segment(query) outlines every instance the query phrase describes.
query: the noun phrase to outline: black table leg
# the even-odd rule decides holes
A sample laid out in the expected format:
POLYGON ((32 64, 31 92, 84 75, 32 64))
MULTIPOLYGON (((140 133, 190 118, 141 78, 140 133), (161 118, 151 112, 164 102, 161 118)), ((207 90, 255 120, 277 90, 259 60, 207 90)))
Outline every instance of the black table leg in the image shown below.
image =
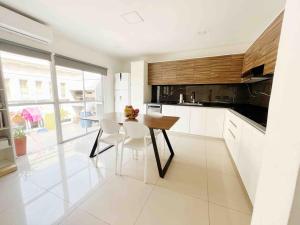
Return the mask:
POLYGON ((97 154, 100 154, 104 152, 114 146, 112 145, 110 145, 106 147, 96 154, 95 153, 98 145, 98 140, 101 136, 103 132, 101 128, 100 128, 95 141, 92 149, 90 153, 90 156, 88 157, 93 158, 96 156, 97 156, 97 154))
POLYGON ((165 175, 174 156, 175 155, 172 147, 169 140, 165 130, 162 129, 162 132, 169 149, 170 153, 170 155, 164 167, 162 169, 161 163, 157 146, 156 139, 154 134, 154 130, 152 128, 148 128, 150 129, 150 133, 153 147, 155 156, 158 169, 160 177, 163 178, 164 178, 165 175))

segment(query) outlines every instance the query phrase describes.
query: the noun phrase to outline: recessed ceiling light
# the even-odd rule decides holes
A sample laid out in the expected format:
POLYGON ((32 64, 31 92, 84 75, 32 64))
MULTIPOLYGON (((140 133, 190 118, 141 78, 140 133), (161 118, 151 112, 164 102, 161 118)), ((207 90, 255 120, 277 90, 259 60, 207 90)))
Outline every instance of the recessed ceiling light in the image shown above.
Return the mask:
POLYGON ((121 16, 127 23, 131 24, 135 24, 139 23, 144 22, 143 18, 141 17, 137 11, 131 11, 133 12, 129 12, 121 15, 121 16))

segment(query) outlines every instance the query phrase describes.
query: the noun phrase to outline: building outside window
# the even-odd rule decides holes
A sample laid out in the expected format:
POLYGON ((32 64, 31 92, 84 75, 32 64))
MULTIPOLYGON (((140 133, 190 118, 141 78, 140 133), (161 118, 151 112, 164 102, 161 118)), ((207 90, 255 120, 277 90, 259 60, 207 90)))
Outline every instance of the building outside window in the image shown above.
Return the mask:
POLYGON ((28 84, 28 80, 19 80, 20 90, 22 98, 26 98, 29 94, 28 84))
POLYGON ((42 81, 35 81, 36 91, 36 95, 41 96, 43 95, 42 81))

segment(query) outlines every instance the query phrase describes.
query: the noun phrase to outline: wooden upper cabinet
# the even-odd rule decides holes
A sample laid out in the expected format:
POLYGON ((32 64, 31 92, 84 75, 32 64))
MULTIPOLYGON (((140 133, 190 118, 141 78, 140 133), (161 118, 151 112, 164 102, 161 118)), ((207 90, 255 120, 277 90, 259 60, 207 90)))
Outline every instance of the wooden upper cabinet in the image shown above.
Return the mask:
POLYGON ((149 71, 149 78, 148 83, 152 85, 192 84, 206 84, 229 83, 239 83, 241 80, 241 74, 243 63, 243 53, 238 55, 230 55, 214 57, 199 58, 197 59, 183 60, 167 62, 151 63, 148 65, 149 71))
POLYGON ((176 62, 176 83, 179 84, 189 84, 194 83, 195 79, 194 78, 194 60, 181 60, 176 62))
POLYGON ((160 82, 162 84, 176 84, 174 83, 176 80, 176 73, 177 63, 175 62, 166 62, 162 63, 163 70, 162 68, 163 73, 162 74, 162 78, 160 82))
POLYGON ((224 56, 212 57, 210 59, 211 61, 210 66, 211 64, 210 74, 211 74, 207 83, 239 83, 241 82, 241 78, 243 62, 244 55, 243 54, 239 54, 237 55, 228 55, 224 56))
POLYGON ((157 85, 161 84, 163 75, 163 68, 162 63, 151 63, 149 64, 148 65, 148 83, 153 85, 157 85))
POLYGON ((250 47, 245 54, 243 66, 243 73, 253 68, 264 64, 264 75, 266 74, 273 73, 274 71, 277 58, 277 54, 280 36, 283 17, 283 11, 272 23, 262 34, 250 47))

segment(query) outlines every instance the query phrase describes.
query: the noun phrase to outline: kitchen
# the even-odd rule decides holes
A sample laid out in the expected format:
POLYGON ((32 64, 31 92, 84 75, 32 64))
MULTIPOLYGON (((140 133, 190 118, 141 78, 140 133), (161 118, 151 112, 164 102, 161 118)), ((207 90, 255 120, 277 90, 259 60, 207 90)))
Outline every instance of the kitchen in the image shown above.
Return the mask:
MULTIPOLYGON (((262 159, 269 104, 280 36, 284 12, 281 12, 244 54, 219 56, 184 60, 150 63, 139 61, 131 63, 131 74, 116 74, 117 87, 126 84, 131 84, 131 105, 141 108, 144 113, 161 113, 165 116, 175 116, 181 119, 169 130, 181 133, 224 139, 231 156, 238 170, 251 201, 254 205, 256 191, 262 159), (140 80, 136 79, 139 75, 140 80)), ((127 97, 124 103, 116 102, 116 106, 123 110, 123 105, 130 104, 127 97)))
POLYGON ((71 2, 67 0, 42 1, 38 0, 24 2, 12 0, 0 0, 0 87, 1 113, 0 134, 0 223, 4 225, 63 225, 248 225, 299 225, 299 178, 299 129, 300 123, 298 57, 300 51, 299 0, 231 1, 181 0, 149 1, 144 0, 71 2))

